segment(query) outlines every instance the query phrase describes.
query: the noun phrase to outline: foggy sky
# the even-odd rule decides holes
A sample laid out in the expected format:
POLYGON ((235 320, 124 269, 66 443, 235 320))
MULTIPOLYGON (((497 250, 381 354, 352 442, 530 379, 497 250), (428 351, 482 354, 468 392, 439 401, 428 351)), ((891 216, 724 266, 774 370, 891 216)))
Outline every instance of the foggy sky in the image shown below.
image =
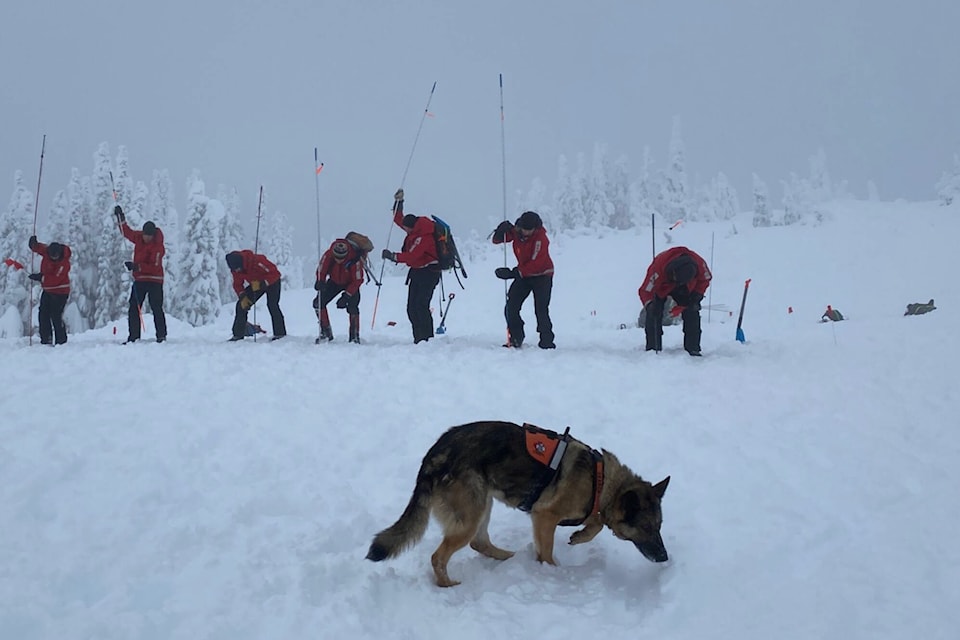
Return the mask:
POLYGON ((298 230, 297 252, 309 254, 318 230, 312 150, 317 146, 325 168, 320 177, 321 230, 325 239, 353 228, 368 233, 380 247, 388 233, 393 192, 399 185, 433 81, 438 83, 405 184, 410 212, 439 214, 458 228, 483 230, 503 213, 498 74, 503 73, 508 211, 515 216, 516 194, 539 175, 552 188, 559 154, 591 153, 595 142, 605 142, 614 158, 624 153, 636 170, 648 145, 658 166, 665 162, 673 115, 681 117, 691 177, 706 181, 723 170, 739 190, 742 207, 750 207, 751 173, 758 172, 779 204, 779 182, 793 171, 806 175, 809 156, 823 147, 833 179, 848 179, 853 194, 865 197, 867 179, 875 182, 883 199, 933 200, 935 183, 960 149, 959 3, 942 0, 638 0, 575 2, 564 0, 272 1, 10 0, 0 11, 0 205, 6 206, 15 169, 22 169, 31 190, 35 185, 41 137, 48 135, 39 220, 44 225, 55 191, 66 186, 72 166, 89 176, 99 142, 128 146, 132 177, 149 183, 153 169, 170 169, 178 210, 184 211, 186 177, 197 167, 212 197, 221 183, 240 189, 245 224, 250 231, 261 183, 270 197, 267 214, 281 208, 298 230))

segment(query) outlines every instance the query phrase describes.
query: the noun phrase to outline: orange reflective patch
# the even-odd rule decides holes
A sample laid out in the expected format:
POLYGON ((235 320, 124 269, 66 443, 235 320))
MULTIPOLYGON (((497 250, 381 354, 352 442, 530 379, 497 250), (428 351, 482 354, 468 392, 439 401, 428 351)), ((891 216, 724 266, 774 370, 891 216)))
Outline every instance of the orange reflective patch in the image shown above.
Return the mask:
POLYGON ((559 440, 545 433, 527 430, 525 434, 526 449, 530 456, 545 465, 549 465, 552 457, 557 447, 559 440))

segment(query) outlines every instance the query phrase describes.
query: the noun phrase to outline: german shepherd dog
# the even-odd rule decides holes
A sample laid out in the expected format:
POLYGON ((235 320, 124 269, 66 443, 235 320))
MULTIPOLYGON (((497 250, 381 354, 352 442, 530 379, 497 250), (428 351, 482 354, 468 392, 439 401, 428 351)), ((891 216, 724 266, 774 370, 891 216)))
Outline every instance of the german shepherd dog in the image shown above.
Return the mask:
POLYGON ((661 501, 669 482, 669 476, 654 485, 632 472, 608 451, 597 452, 574 438, 531 426, 495 421, 483 421, 452 427, 442 435, 424 456, 410 501, 397 522, 374 537, 366 557, 375 562, 397 556, 423 538, 432 512, 443 528, 443 540, 430 559, 438 586, 448 587, 460 584, 449 577, 446 567, 452 555, 468 544, 480 554, 503 561, 515 554, 497 547, 489 539, 488 526, 494 497, 508 506, 531 512, 536 560, 554 565, 554 536, 557 525, 584 525, 570 536, 569 544, 589 543, 606 524, 618 538, 632 542, 649 561, 663 562, 669 559, 660 534, 662 521, 661 501))

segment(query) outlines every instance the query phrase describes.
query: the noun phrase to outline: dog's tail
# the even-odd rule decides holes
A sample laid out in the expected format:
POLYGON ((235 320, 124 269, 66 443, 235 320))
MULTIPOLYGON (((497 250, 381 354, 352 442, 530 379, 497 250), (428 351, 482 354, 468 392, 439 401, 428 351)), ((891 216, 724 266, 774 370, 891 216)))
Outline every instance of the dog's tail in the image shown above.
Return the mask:
POLYGON ((366 559, 376 562, 395 557, 418 542, 424 535, 429 523, 432 487, 429 480, 421 476, 417 478, 417 483, 409 502, 404 511, 396 523, 376 535, 369 548, 366 559))

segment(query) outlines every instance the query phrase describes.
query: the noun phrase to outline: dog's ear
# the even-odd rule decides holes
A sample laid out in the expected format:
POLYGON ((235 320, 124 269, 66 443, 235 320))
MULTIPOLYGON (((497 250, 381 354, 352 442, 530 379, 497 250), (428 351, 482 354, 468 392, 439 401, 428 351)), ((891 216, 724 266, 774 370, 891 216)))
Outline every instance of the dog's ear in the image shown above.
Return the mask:
POLYGON ((658 498, 662 500, 670 480, 670 475, 652 487, 655 494, 658 498))

